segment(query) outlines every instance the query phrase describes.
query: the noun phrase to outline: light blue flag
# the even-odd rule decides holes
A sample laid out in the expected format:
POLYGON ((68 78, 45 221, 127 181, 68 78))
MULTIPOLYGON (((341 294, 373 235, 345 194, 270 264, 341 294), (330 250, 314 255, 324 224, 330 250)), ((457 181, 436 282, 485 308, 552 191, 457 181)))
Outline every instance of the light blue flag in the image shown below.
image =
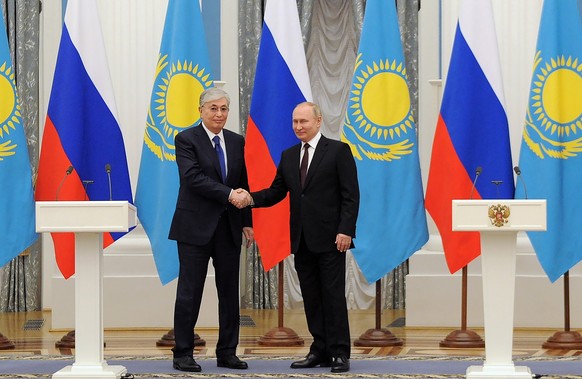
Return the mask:
POLYGON ((393 1, 381 0, 367 0, 364 21, 345 121, 341 139, 349 144, 356 160, 360 190, 360 206, 353 254, 363 274, 370 283, 376 281, 402 263, 427 242, 428 236, 415 125, 408 86, 403 52, 395 5, 393 1))
POLYGON ((162 284, 166 284, 178 276, 179 266, 176 241, 168 240, 169 229, 175 208, 179 185, 179 176, 176 162, 174 140, 176 134, 199 123, 200 115, 198 110, 200 94, 213 84, 210 72, 210 65, 199 2, 190 0, 170 0, 168 6, 150 105, 148 112, 135 200, 138 212, 138 217, 146 232, 151 243, 156 267, 162 284))
POLYGON ((527 232, 540 262, 549 279, 553 282, 582 259, 582 198, 579 191, 582 186, 582 23, 582 0, 545 0, 542 12, 530 91, 519 161, 523 180, 528 186, 517 186, 516 198, 547 199, 547 232, 527 232))
POLYGON ((1 190, 0 199, 0 268, 21 253, 35 241, 38 236, 35 232, 35 215, 31 168, 16 86, 14 69, 10 54, 4 21, 2 17, 3 24, 0 39, 0 186, 1 190))

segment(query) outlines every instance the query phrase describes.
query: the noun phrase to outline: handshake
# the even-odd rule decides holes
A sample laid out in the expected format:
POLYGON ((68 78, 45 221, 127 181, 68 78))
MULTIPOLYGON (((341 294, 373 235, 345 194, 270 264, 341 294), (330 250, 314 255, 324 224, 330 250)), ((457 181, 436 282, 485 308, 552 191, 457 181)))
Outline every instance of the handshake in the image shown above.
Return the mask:
POLYGON ((240 209, 244 208, 252 204, 253 200, 249 192, 242 188, 238 188, 240 189, 233 190, 229 198, 229 202, 235 206, 240 209))

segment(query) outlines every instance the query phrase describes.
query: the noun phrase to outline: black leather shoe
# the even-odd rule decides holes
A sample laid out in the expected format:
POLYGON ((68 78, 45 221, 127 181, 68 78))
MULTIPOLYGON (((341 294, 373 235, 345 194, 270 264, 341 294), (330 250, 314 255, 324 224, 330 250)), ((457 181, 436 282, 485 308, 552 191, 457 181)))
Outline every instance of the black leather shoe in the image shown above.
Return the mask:
POLYGON ((350 367, 350 363, 348 358, 341 356, 337 357, 332 358, 331 363, 331 372, 334 373, 346 372, 349 371, 350 367))
POLYGON ((232 369, 246 369, 248 368, 248 364, 244 361, 240 360, 237 356, 233 355, 224 357, 220 358, 217 358, 217 366, 220 367, 224 367, 232 369))
POLYGON ((329 367, 329 361, 325 358, 312 353, 310 353, 303 359, 292 363, 290 367, 293 369, 312 368, 317 366, 324 367, 329 367))
POLYGON ((185 356, 183 357, 174 358, 173 361, 173 368, 177 370, 191 372, 200 372, 201 370, 201 366, 197 363, 196 362, 193 357, 189 356, 185 356))

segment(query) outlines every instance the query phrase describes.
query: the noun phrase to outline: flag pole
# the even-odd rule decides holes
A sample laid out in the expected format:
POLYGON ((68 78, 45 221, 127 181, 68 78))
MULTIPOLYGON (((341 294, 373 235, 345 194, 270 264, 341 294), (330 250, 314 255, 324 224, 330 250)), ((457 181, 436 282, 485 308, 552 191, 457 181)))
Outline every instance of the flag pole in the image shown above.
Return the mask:
POLYGON ((553 336, 548 338, 546 342, 542 344, 542 348, 547 349, 561 349, 578 350, 582 349, 582 336, 576 331, 570 331, 570 321, 569 280, 569 271, 566 271, 563 276, 564 290, 564 330, 556 332, 553 336))
MULTIPOLYGON (((156 342, 156 346, 161 347, 174 347, 175 345, 175 338, 174 329, 172 328, 169 332, 165 334, 156 342)), ((200 337, 197 333, 194 333, 194 346, 204 346, 206 345, 206 341, 200 337)))
POLYGON ((462 293, 461 316, 461 329, 449 333, 446 338, 439 343, 439 347, 460 348, 482 348, 486 345, 484 341, 476 332, 467 329, 467 276, 467 265, 462 268, 462 293))
POLYGON ((354 346, 372 347, 401 346, 403 345, 403 341, 395 336, 386 328, 381 328, 381 279, 376 281, 375 315, 375 329, 369 329, 365 332, 357 339, 354 342, 354 346))
POLYGON ((72 331, 67 332, 59 341, 55 342, 55 347, 60 349, 63 348, 74 349, 75 347, 75 330, 70 330, 72 331))
MULTIPOLYGON (((60 349, 64 348, 73 349, 75 348, 75 330, 72 330, 64 335, 59 341, 55 342, 55 347, 60 349)), ((175 346, 175 340, 174 329, 171 329, 168 333, 164 334, 156 343, 156 346, 161 347, 171 347, 175 346)), ((206 346, 206 341, 200 337, 196 332, 194 338, 194 346, 206 346)), ((3 343, 1 333, 0 336, 0 350, 2 349, 3 343)))
POLYGON ((264 346, 284 347, 293 346, 304 346, 304 340, 298 336, 294 330, 290 328, 284 327, 284 319, 283 315, 284 309, 283 301, 284 293, 284 260, 278 263, 278 327, 273 328, 270 330, 263 336, 258 339, 258 344, 264 346))
POLYGON ((0 334, 0 350, 3 350, 14 349, 15 347, 14 343, 13 343, 1 333, 0 334))

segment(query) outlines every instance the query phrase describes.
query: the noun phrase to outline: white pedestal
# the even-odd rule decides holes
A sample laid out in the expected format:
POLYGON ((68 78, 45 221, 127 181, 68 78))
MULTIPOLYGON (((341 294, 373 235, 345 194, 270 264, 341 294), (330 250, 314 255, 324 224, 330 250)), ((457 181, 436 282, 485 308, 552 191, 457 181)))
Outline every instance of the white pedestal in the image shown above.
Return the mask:
POLYGON ((111 366, 104 362, 100 365, 78 365, 75 363, 71 366, 67 366, 53 374, 51 378, 60 379, 58 378, 68 379, 77 378, 90 379, 97 378, 118 379, 128 372, 124 366, 116 365, 111 366))
POLYGON ((546 229, 546 200, 453 200, 453 231, 479 231, 481 235, 481 251, 485 344, 485 362, 483 366, 472 366, 467 369, 467 379, 503 378, 532 378, 530 368, 523 366, 514 366, 512 359, 513 327, 515 283, 515 257, 517 233, 521 231, 532 230, 542 231, 546 229))
POLYGON ((494 365, 490 366, 486 364, 483 366, 471 366, 467 369, 466 376, 467 379, 480 379, 503 378, 513 378, 532 379, 532 374, 530 369, 525 366, 515 366, 512 364, 507 366, 494 365))
POLYGON ((75 361, 73 365, 65 367, 54 374, 52 378, 108 378, 117 379, 127 372, 124 366, 109 366, 104 359, 103 350, 104 341, 103 336, 103 231, 123 232, 136 225, 136 210, 134 206, 125 201, 81 202, 77 201, 73 202, 65 201, 61 202, 36 202, 37 232, 75 232, 75 361))
MULTIPOLYGON (((153 258, 150 243, 142 227, 138 225, 135 229, 104 250, 103 267, 103 326, 107 343, 107 329, 143 328, 160 330, 160 336, 173 327, 173 317, 177 280, 162 286, 153 258)), ((48 235, 43 246, 43 254, 47 253, 42 273, 47 275, 52 300, 42 304, 51 309, 51 324, 54 331, 67 332, 75 328, 75 276, 65 281, 53 259, 53 244, 48 235)), ((201 310, 196 327, 198 333, 204 329, 218 329, 218 298, 216 289, 214 268, 210 261, 202 299, 201 310)))

